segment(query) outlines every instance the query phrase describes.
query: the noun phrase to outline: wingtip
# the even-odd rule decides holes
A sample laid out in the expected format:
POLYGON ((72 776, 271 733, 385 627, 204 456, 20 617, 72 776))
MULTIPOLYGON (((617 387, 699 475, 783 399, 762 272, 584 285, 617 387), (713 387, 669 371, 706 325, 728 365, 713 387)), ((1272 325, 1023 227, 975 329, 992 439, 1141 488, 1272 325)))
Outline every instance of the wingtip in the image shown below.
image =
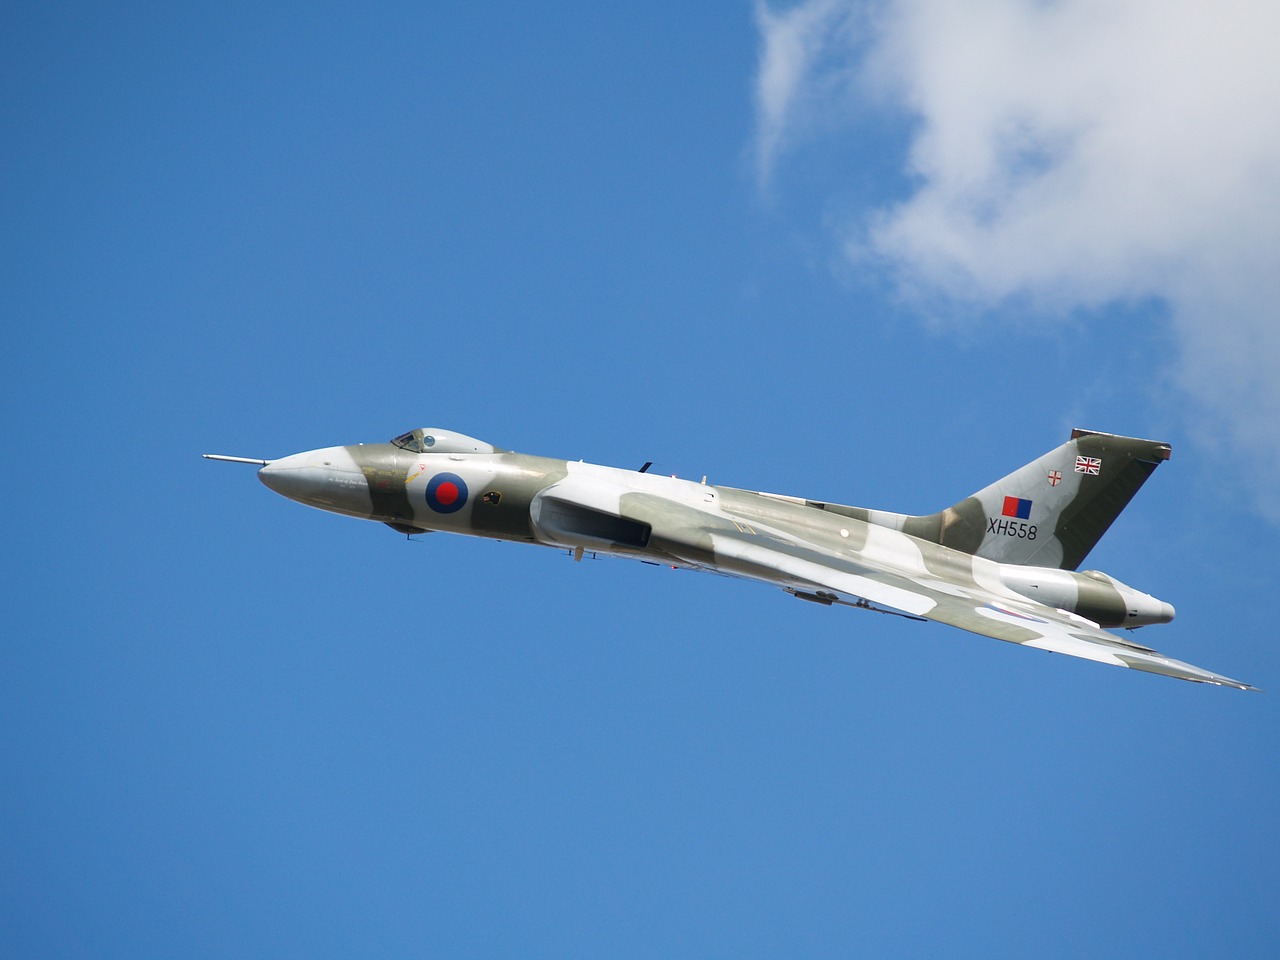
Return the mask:
POLYGON ((1205 682, 1220 686, 1229 687, 1244 691, 1249 691, 1263 693, 1262 689, 1247 683, 1229 678, 1218 676, 1215 679, 1203 681, 1205 682))

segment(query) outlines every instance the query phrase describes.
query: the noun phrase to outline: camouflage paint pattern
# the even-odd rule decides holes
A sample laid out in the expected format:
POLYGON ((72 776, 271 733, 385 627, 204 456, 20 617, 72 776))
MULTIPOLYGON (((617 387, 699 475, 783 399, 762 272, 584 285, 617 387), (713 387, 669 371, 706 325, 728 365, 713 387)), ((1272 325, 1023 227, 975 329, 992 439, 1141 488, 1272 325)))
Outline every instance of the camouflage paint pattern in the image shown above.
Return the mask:
POLYGON ((1068 442, 943 511, 913 516, 713 485, 618 468, 513 453, 451 431, 428 428, 408 432, 390 443, 325 448, 267 462, 258 473, 267 487, 310 506, 388 524, 401 533, 443 531, 564 548, 579 559, 587 551, 733 575, 774 584, 803 599, 858 606, 874 603, 1007 641, 1189 680, 1248 688, 1245 684, 1166 657, 1100 627, 1133 627, 1172 621, 1173 607, 1097 571, 1075 570, 1157 466, 1171 455, 1167 444, 1077 429, 1068 442))

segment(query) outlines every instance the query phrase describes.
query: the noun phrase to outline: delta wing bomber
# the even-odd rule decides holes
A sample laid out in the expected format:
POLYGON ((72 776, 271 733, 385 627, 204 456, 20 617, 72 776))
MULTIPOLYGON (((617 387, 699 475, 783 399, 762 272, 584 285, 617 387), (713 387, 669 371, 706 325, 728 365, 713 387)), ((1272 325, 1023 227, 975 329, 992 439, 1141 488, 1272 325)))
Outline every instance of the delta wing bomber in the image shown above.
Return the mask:
POLYGON ((388 443, 329 447, 272 460, 206 455, 210 459, 258 464, 261 482, 284 497, 331 512, 380 522, 405 535, 441 531, 563 548, 580 561, 584 553, 610 555, 751 579, 778 586, 799 599, 938 621, 987 637, 1184 680, 1250 689, 1249 685, 1177 660, 1103 628, 1134 628, 1172 621, 1174 607, 1098 571, 1077 568, 1158 465, 1170 457, 1169 444, 1076 429, 1068 442, 952 506, 933 514, 913 516, 702 483, 638 471, 515 453, 449 430, 428 428, 409 431, 388 443))

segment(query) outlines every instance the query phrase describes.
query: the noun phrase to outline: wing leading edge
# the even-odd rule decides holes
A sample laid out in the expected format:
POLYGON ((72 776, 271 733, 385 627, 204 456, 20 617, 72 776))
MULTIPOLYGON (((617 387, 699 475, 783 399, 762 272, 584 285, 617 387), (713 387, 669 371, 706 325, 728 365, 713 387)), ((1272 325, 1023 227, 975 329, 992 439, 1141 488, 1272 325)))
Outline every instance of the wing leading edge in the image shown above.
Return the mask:
POLYGON ((1102 629, 1088 620, 1020 597, 1015 599, 975 586, 874 567, 791 537, 729 534, 719 530, 711 536, 717 567, 722 571, 791 588, 818 588, 836 593, 841 599, 869 601, 985 636, 1061 654, 1190 681, 1257 691, 1257 687, 1160 654, 1102 629))

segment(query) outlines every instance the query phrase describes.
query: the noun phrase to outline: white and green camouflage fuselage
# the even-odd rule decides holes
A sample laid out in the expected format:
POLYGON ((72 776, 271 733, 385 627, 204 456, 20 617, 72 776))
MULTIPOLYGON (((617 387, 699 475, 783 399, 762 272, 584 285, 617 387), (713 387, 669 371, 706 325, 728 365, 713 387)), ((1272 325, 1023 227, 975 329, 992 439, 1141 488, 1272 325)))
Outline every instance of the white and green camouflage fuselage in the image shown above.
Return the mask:
POLYGON ((563 548, 580 557, 589 551, 770 582, 805 600, 865 607, 870 602, 1013 642, 1191 680, 1240 686, 1244 684, 1165 657, 1100 627, 1135 627, 1172 621, 1173 607, 1097 571, 1075 569, 1158 464, 1169 457, 1168 444, 1076 430, 1068 443, 936 515, 909 516, 714 485, 644 472, 509 452, 452 431, 430 428, 404 434, 391 443, 329 447, 259 464, 262 483, 286 497, 332 512, 382 522, 405 534, 441 531, 563 548))

